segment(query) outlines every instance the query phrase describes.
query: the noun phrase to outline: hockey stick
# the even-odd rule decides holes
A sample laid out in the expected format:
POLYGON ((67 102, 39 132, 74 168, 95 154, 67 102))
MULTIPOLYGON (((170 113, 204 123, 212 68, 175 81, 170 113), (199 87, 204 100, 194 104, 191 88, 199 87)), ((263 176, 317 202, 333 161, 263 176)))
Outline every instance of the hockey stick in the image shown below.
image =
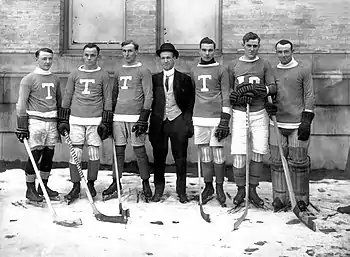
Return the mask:
POLYGON ((112 139, 113 157, 115 169, 116 179, 117 177, 117 191, 119 206, 119 212, 122 216, 127 218, 130 217, 130 213, 129 209, 124 210, 122 206, 121 197, 121 191, 119 181, 120 181, 118 169, 118 164, 116 154, 115 146, 115 142, 113 138, 112 139))
POLYGON ((246 186, 245 188, 246 192, 245 205, 245 209, 243 213, 239 218, 234 224, 233 230, 237 230, 240 225, 245 219, 248 213, 249 205, 249 175, 250 155, 250 146, 249 148, 250 142, 250 106, 251 105, 247 104, 246 109, 246 186))
MULTIPOLYGON (((283 151, 280 134, 279 135, 277 120, 276 121, 276 116, 271 116, 274 126, 275 133, 277 137, 277 141, 280 155, 281 156, 282 164, 286 180, 288 190, 291 201, 292 208, 293 212, 298 218, 301 222, 305 224, 308 228, 314 231, 316 231, 316 225, 314 221, 312 220, 316 219, 309 216, 302 212, 297 204, 290 176, 290 173, 287 161, 283 153, 283 151)), ((270 95, 267 100, 271 103, 272 103, 272 99, 270 95)))
POLYGON ((201 164, 200 153, 200 149, 198 146, 198 150, 197 154, 198 158, 197 158, 198 176, 198 181, 199 199, 200 213, 202 218, 207 222, 209 223, 211 222, 210 217, 210 215, 204 212, 202 204, 202 199, 201 190, 202 192, 201 183, 201 164))
POLYGON ((24 139, 23 142, 33 167, 37 178, 40 185, 42 189, 45 200, 48 205, 49 208, 53 218, 53 221, 55 224, 67 227, 76 227, 83 224, 80 218, 76 220, 59 220, 57 215, 53 207, 45 186, 40 175, 40 171, 39 171, 33 156, 30 149, 27 139, 24 139))
POLYGON ((93 213, 96 219, 100 221, 106 222, 117 223, 126 224, 127 222, 127 218, 126 220, 124 216, 108 216, 103 214, 99 212, 94 203, 90 192, 87 186, 87 180, 86 180, 82 171, 81 166, 79 162, 71 140, 67 132, 68 131, 64 131, 65 138, 70 150, 70 154, 72 155, 74 161, 80 176, 83 181, 85 191, 89 202, 93 210, 93 213))

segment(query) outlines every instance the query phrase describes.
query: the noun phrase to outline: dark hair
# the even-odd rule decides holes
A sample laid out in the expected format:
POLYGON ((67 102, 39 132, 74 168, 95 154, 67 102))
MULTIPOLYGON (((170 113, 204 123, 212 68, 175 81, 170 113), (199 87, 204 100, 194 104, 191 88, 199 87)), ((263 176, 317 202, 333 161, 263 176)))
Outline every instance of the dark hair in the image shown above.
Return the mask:
POLYGON ((38 58, 40 54, 40 52, 45 52, 53 54, 53 51, 49 48, 42 48, 38 49, 35 53, 35 57, 38 58))
POLYGON ((199 44, 200 49, 201 48, 201 44, 213 44, 214 46, 214 50, 216 47, 216 45, 214 41, 208 37, 206 37, 202 39, 201 40, 199 44))
POLYGON ((98 56, 100 52, 100 49, 98 45, 94 43, 89 43, 85 45, 83 49, 84 50, 87 48, 96 48, 98 56))
POLYGON ((125 41, 121 43, 122 48, 123 47, 127 45, 132 44, 134 45, 134 49, 137 51, 139 50, 139 46, 135 41, 131 40, 125 40, 125 41))
POLYGON ((289 44, 291 46, 291 50, 293 50, 293 46, 292 42, 288 41, 290 40, 283 39, 281 40, 280 40, 275 44, 275 48, 277 51, 277 45, 279 44, 284 45, 289 44))
POLYGON ((244 44, 250 40, 253 40, 258 39, 258 43, 260 43, 260 38, 257 34, 252 32, 250 32, 246 33, 243 37, 243 44, 244 44))

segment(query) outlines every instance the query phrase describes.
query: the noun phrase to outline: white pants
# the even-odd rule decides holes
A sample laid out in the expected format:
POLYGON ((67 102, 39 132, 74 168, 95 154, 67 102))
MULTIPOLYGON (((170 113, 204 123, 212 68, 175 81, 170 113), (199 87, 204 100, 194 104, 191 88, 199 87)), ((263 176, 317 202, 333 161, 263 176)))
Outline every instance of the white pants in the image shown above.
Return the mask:
MULTIPOLYGON (((268 146, 269 124, 269 118, 267 113, 265 109, 255 112, 250 112, 249 118, 250 122, 251 140, 250 145, 253 152, 260 154, 264 154, 268 153, 268 146)), ((239 154, 243 155, 246 154, 246 129, 247 131, 246 122, 246 112, 241 111, 237 110, 233 110, 232 121, 233 119, 232 128, 232 135, 231 154, 239 154)))

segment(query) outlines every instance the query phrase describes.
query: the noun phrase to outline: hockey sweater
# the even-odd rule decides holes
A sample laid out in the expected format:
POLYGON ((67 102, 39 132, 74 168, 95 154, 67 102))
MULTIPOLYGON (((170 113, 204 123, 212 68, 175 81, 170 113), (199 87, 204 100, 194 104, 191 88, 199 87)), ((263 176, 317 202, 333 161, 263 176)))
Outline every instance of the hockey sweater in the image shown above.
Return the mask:
POLYGON ((71 108, 70 124, 87 125, 100 125, 103 110, 112 110, 112 85, 109 81, 109 77, 108 73, 99 67, 94 70, 86 70, 81 66, 69 75, 64 93, 62 104, 63 108, 71 108))
POLYGON ((18 116, 29 116, 29 118, 34 118, 44 120, 57 120, 57 107, 60 107, 61 103, 61 98, 60 83, 59 78, 48 71, 45 71, 39 68, 36 68, 35 71, 27 75, 21 80, 19 88, 19 95, 16 107, 16 111, 18 116))
POLYGON ((315 98, 314 97, 312 77, 310 68, 300 63, 295 62, 295 65, 289 67, 287 66, 279 65, 274 69, 276 76, 278 89, 276 99, 277 111, 276 118, 278 122, 278 126, 284 128, 291 128, 289 129, 297 128, 301 121, 301 115, 304 110, 313 111, 314 109, 315 98))
POLYGON ((195 89, 195 101, 193 117, 193 125, 212 126, 217 126, 220 120, 220 115, 222 111, 230 113, 230 108, 229 95, 230 93, 229 76, 226 68, 216 62, 211 64, 199 64, 191 69, 191 75, 195 89))
POLYGON ((114 116, 114 120, 117 121, 135 122, 138 120, 141 109, 149 109, 150 111, 153 99, 152 80, 152 76, 150 70, 146 68, 139 62, 134 65, 124 65, 118 68, 115 72, 114 79, 113 96, 114 116))
MULTIPOLYGON (((230 84, 234 86, 233 90, 237 90, 240 85, 245 82, 250 83, 257 82, 255 83, 263 84, 268 87, 269 94, 275 94, 277 89, 276 87, 275 78, 271 65, 265 60, 261 58, 257 57, 254 61, 247 61, 241 58, 234 60, 232 64, 229 67, 230 80, 230 84)), ((264 109, 265 98, 261 97, 254 97, 251 105, 250 106, 250 111, 255 112, 264 109)), ((234 106, 233 109, 245 111, 245 106, 234 106)))

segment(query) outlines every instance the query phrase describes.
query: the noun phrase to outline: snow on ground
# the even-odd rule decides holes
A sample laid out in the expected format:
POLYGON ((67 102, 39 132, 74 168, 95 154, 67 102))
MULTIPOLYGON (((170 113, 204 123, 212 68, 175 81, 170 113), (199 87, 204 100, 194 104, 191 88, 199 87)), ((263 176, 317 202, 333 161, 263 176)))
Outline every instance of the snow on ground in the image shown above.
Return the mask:
MULTIPOLYGON (((268 210, 263 210, 252 207, 249 211, 247 218, 236 231, 232 231, 233 224, 243 212, 231 214, 227 212, 232 206, 232 200, 227 199, 228 208, 221 208, 214 199, 204 206, 205 212, 210 214, 212 222, 208 224, 201 218, 198 203, 195 199, 197 195, 198 178, 188 178, 188 194, 192 202, 185 204, 179 203, 175 193, 175 174, 167 173, 164 201, 159 203, 137 202, 137 190, 141 190, 141 181, 137 174, 123 174, 123 209, 129 208, 131 217, 126 225, 101 222, 95 219, 85 194, 82 193, 81 199, 68 206, 62 202, 52 203, 60 219, 72 219, 81 218, 83 224, 76 228, 63 227, 53 223, 49 208, 40 208, 30 205, 25 205, 25 181, 23 169, 12 169, 0 174, 0 256, 82 256, 86 257, 109 256, 162 256, 200 257, 249 256, 350 256, 350 215, 335 212, 337 206, 350 205, 349 180, 338 180, 326 179, 318 181, 311 181, 311 201, 321 209, 316 222, 319 229, 314 233, 298 221, 292 212, 273 213, 271 206, 271 182, 261 182, 258 192, 264 199, 268 210), (158 225, 150 222, 162 221, 163 225, 158 225), (17 203, 24 203, 23 207, 17 203)), ((110 171, 100 171, 96 187, 98 194, 94 202, 101 213, 109 215, 118 215, 118 200, 114 199, 105 202, 101 201, 101 193, 111 182, 110 171)), ((51 188, 59 191, 62 197, 71 189, 68 168, 64 169, 54 169, 49 184, 51 188)), ((237 191, 234 183, 227 182, 224 189, 233 197, 237 191)), ((153 177, 151 177, 153 191, 153 177)))

